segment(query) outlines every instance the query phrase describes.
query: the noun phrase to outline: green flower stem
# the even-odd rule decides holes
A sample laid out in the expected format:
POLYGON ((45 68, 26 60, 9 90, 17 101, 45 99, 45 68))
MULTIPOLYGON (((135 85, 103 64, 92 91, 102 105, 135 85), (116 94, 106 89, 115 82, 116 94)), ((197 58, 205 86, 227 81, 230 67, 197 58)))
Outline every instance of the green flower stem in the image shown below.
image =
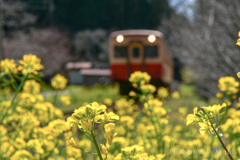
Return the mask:
POLYGON ((11 75, 13 74, 9 74, 9 76, 11 80, 10 81, 12 86, 16 91, 16 86, 17 84, 13 76, 11 75))
POLYGON ((220 142, 225 150, 228 154, 228 155, 231 160, 235 160, 234 159, 229 151, 223 142, 219 134, 216 130, 213 125, 212 119, 209 118, 209 116, 206 111, 202 108, 200 109, 206 114, 211 125, 211 127, 212 127, 220 142))
POLYGON ((228 154, 228 155, 231 160, 235 160, 234 159, 229 151, 223 142, 219 134, 214 127, 212 123, 213 122, 210 122, 213 129, 217 136, 223 147, 228 154))
MULTIPOLYGON (((44 159, 48 159, 53 153, 55 148, 53 149, 52 149, 44 159)), ((60 138, 60 134, 58 137, 57 135, 57 142, 55 144, 56 148, 58 146, 60 138)), ((42 159, 42 158, 41 157, 41 159, 42 159)))
POLYGON ((7 115, 8 111, 13 107, 14 103, 15 100, 17 96, 20 92, 22 89, 25 82, 28 77, 28 71, 22 79, 18 89, 13 98, 11 102, 11 103, 10 107, 8 107, 0 122, 0 124, 2 124, 4 119, 7 115))
POLYGON ((107 160, 108 153, 107 152, 105 159, 103 160, 107 160))
POLYGON ((11 72, 13 76, 19 80, 21 80, 21 77, 16 74, 13 72, 11 72))
MULTIPOLYGON (((96 133, 96 135, 99 134, 99 133, 101 129, 104 125, 106 123, 101 123, 103 124, 100 124, 99 128, 96 133)), ((95 137, 96 137, 96 136, 95 135, 95 137)))
MULTIPOLYGON (((151 117, 149 117, 154 127, 156 135, 157 140, 160 141, 159 136, 161 138, 159 135, 158 130, 157 132, 157 128, 154 121, 151 117)), ((161 149, 160 143, 159 141, 157 145, 159 145, 157 147, 159 153, 161 149)))
POLYGON ((93 130, 91 130, 91 134, 90 134, 92 138, 94 144, 98 154, 99 159, 102 160, 103 160, 102 156, 100 152, 100 150, 96 141, 95 137, 93 133, 93 130))
POLYGON ((55 91, 55 92, 53 104, 55 104, 56 106, 57 102, 58 90, 55 91))

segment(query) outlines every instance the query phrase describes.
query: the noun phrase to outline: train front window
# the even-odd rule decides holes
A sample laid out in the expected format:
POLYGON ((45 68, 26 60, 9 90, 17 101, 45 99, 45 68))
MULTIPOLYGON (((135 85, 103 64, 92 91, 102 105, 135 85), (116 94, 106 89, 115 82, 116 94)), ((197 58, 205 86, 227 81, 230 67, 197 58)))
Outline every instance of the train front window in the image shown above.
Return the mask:
POLYGON ((139 52, 139 48, 138 47, 134 47, 133 50, 132 54, 133 52, 133 57, 136 58, 138 58, 140 56, 139 52))
POLYGON ((119 46, 121 47, 117 46, 115 48, 115 57, 118 58, 126 58, 128 54, 128 47, 126 46, 119 46))
POLYGON ((144 57, 153 58, 158 57, 158 46, 144 46, 144 57))

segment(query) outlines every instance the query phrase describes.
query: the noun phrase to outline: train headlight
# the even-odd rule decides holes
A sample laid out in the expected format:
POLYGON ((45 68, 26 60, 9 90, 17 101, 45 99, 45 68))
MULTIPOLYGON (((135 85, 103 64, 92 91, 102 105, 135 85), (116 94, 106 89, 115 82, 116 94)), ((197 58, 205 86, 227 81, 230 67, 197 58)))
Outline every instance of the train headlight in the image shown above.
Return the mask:
POLYGON ((116 37, 116 41, 120 43, 123 42, 124 38, 123 35, 119 35, 116 37))
POLYGON ((156 36, 154 35, 149 35, 148 37, 148 41, 152 43, 155 42, 156 38, 156 36))

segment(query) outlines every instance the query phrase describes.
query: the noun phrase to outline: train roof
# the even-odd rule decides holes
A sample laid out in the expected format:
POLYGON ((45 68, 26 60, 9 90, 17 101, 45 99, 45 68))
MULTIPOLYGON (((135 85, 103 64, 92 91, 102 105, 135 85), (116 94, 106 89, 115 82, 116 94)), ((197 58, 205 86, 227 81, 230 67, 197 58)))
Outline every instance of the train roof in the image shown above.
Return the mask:
POLYGON ((140 29, 138 30, 122 30, 113 32, 110 34, 110 38, 113 38, 119 36, 117 35, 130 36, 147 36, 152 34, 156 36, 157 37, 162 38, 164 37, 162 33, 160 31, 152 30, 144 30, 140 29))

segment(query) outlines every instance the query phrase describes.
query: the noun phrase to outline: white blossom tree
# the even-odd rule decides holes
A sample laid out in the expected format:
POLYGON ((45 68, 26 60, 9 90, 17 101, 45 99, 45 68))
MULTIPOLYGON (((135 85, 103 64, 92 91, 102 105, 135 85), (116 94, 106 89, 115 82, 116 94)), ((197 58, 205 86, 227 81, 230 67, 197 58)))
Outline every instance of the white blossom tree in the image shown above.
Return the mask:
POLYGON ((240 47, 235 45, 238 38, 238 31, 240 31, 240 0, 234 0, 229 1, 219 0, 196 0, 194 7, 195 11, 194 18, 192 21, 181 15, 174 15, 170 21, 165 21, 159 29, 164 33, 168 44, 174 55, 180 59, 186 66, 191 67, 194 71, 195 84, 198 86, 198 90, 203 96, 209 97, 219 91, 217 87, 217 80, 223 76, 232 76, 236 77, 236 73, 240 70, 240 47))

